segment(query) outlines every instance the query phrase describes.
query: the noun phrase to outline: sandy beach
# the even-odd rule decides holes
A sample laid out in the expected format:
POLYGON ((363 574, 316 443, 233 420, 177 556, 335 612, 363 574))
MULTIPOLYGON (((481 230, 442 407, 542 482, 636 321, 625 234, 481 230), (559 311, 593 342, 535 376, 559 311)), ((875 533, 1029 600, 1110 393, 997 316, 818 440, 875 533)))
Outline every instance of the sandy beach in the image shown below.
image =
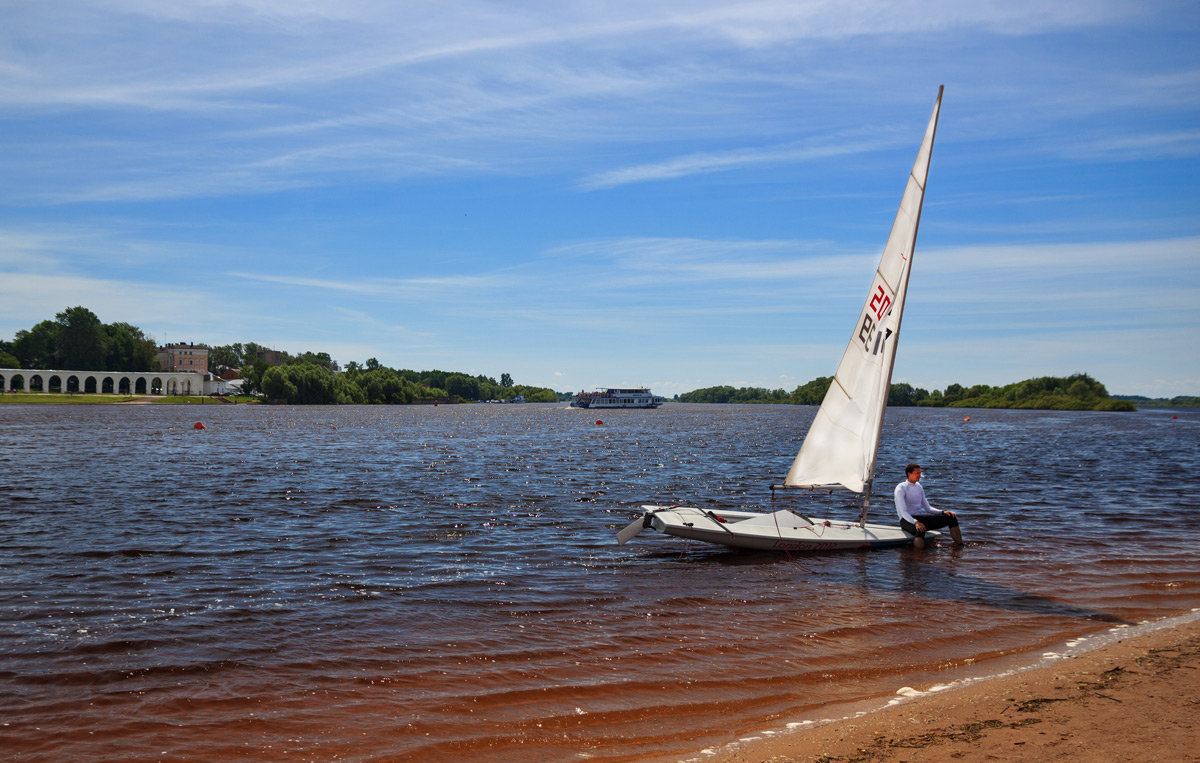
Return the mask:
POLYGON ((1037 667, 924 695, 850 719, 747 738, 727 748, 708 752, 696 759, 733 763, 805 761, 940 761, 948 759, 979 760, 1200 761, 1200 619, 1186 618, 1179 625, 1142 632, 1135 628, 1126 638, 1119 632, 1100 647, 1037 667))

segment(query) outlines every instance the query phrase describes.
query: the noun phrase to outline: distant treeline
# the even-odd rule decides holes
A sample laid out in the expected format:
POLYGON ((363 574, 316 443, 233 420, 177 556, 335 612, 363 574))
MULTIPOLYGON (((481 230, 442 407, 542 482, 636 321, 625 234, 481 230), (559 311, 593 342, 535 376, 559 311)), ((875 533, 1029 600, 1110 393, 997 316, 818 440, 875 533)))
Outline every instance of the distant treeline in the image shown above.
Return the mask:
MULTIPOLYGON (((908 406, 1123 411, 1137 410, 1129 400, 1110 397, 1104 385, 1084 373, 1066 377, 1039 377, 999 387, 980 385, 969 387, 953 383, 944 390, 929 391, 904 383, 893 384, 889 394, 888 406, 908 406)), ((678 395, 676 399, 681 402, 708 403, 772 403, 814 405, 820 404, 831 382, 831 377, 819 377, 789 393, 782 389, 710 387, 678 395)))
POLYGON ((438 401, 467 401, 510 400, 521 395, 526 402, 556 402, 559 396, 553 390, 514 384, 506 373, 498 383, 495 378, 440 371, 416 371, 384 367, 371 358, 364 367, 352 362, 343 373, 335 373, 326 367, 307 362, 267 367, 257 382, 257 389, 269 399, 295 404, 403 404, 438 401))
POLYGON ((229 369, 238 369, 243 380, 242 390, 248 393, 260 393, 269 399, 294 404, 404 404, 440 401, 468 401, 511 400, 521 395, 527 402, 556 402, 559 398, 553 390, 514 384, 510 375, 504 372, 498 381, 492 377, 437 370, 421 371, 388 368, 372 357, 363 364, 351 360, 342 372, 328 353, 305 352, 298 355, 278 351, 280 365, 268 364, 263 357, 277 352, 251 342, 210 347, 210 368, 218 372, 229 369))
POLYGON ((1171 398, 1152 398, 1141 396, 1115 395, 1113 399, 1127 401, 1139 407, 1200 407, 1200 397, 1190 396, 1178 396, 1171 398))

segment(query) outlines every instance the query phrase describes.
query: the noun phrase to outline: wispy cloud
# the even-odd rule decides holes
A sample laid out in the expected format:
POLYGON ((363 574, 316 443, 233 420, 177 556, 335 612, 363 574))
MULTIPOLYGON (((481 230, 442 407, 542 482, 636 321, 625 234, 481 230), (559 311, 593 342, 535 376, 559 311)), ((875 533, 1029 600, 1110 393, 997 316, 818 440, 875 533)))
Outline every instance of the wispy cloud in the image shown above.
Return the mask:
POLYGON ((862 139, 814 146, 785 146, 765 148, 750 148, 682 156, 658 162, 627 167, 598 173, 581 181, 580 187, 586 190, 608 189, 627 184, 672 179, 693 175, 749 168, 759 166, 788 164, 875 151, 895 145, 896 140, 862 139))
POLYGON ((443 299, 447 292, 459 293, 500 290, 506 287, 506 280, 495 275, 457 276, 434 278, 412 278, 408 279, 374 278, 353 281, 242 272, 233 271, 227 274, 233 278, 312 289, 392 298, 417 299, 443 299))
POLYGON ((1097 273, 1115 273, 1133 276, 1139 273, 1179 274, 1186 280, 1198 278, 1195 263, 1200 262, 1200 236, 1165 239, 1054 243, 1035 243, 992 246, 982 245, 922 250, 919 254, 922 266, 939 273, 966 273, 983 274, 1006 271, 1033 283, 1046 275, 1066 273, 1086 278, 1097 273))
POLYGON ((1122 134, 1091 138, 1075 143, 1064 149, 1066 155, 1087 159, 1105 158, 1123 161, 1132 161, 1192 158, 1200 155, 1200 129, 1165 131, 1160 131, 1132 134, 1122 134))
POLYGON ((1122 3, 1091 3, 1086 10, 1027 2, 944 5, 936 11, 924 3, 753 2, 650 5, 629 2, 598 9, 569 5, 547 12, 470 2, 450 15, 435 3, 407 4, 402 10, 366 1, 335 10, 322 4, 175 3, 170 9, 116 0, 98 4, 69 4, 51 18, 30 8, 14 9, 7 28, 39 43, 10 47, 0 101, 13 117, 78 115, 94 123, 90 138, 14 134, 15 143, 70 158, 7 192, 29 201, 69 203, 246 194, 352 182, 363 177, 408 178, 430 174, 523 173, 591 145, 599 160, 606 144, 702 133, 719 139, 705 149, 586 173, 579 187, 591 189, 852 154, 894 146, 891 129, 839 140, 839 127, 802 119, 791 123, 791 134, 811 134, 804 143, 744 143, 746 134, 777 137, 780 129, 758 114, 737 111, 738 91, 764 87, 764 72, 798 94, 827 91, 821 80, 854 79, 855 62, 841 59, 827 74, 785 75, 805 62, 804 45, 840 44, 854 38, 961 28, 1014 35, 1112 23, 1133 12, 1122 3), (697 92, 731 94, 719 99, 696 99, 697 92), (136 122, 136 140, 123 131, 136 122), (744 145, 728 147, 738 132, 744 145))

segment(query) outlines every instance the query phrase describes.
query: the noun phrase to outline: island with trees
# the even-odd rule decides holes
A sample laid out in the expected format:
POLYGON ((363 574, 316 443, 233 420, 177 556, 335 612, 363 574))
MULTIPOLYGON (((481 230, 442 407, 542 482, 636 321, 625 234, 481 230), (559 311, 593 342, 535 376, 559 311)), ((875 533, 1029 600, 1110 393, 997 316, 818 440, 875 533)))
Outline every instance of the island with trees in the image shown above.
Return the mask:
MULTIPOLYGON (((1110 396, 1104 385, 1086 374, 1081 373, 1066 377, 1039 377, 998 387, 980 384, 969 387, 953 383, 944 390, 929 391, 906 383, 895 383, 890 388, 888 406, 906 406, 1117 411, 1132 411, 1137 409, 1131 401, 1110 396)), ((789 392, 782 389, 774 389, 721 386, 705 388, 677 396, 677 401, 700 403, 769 403, 811 405, 820 405, 832 377, 820 377, 789 392)))

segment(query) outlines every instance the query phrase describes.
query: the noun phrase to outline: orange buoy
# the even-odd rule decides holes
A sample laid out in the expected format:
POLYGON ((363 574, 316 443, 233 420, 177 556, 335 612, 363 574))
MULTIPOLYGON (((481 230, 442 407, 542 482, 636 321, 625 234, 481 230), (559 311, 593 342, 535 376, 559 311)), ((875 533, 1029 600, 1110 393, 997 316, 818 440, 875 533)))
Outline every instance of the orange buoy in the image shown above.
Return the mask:
POLYGON ((968 416, 966 418, 965 416, 963 420, 964 422, 968 422, 970 421, 970 417, 968 416))
POLYGON ((597 425, 603 425, 603 421, 602 420, 598 420, 594 423, 597 425))
POLYGON ((206 429, 206 427, 203 423, 199 422, 196 422, 193 427, 196 430, 202 430, 206 429))

